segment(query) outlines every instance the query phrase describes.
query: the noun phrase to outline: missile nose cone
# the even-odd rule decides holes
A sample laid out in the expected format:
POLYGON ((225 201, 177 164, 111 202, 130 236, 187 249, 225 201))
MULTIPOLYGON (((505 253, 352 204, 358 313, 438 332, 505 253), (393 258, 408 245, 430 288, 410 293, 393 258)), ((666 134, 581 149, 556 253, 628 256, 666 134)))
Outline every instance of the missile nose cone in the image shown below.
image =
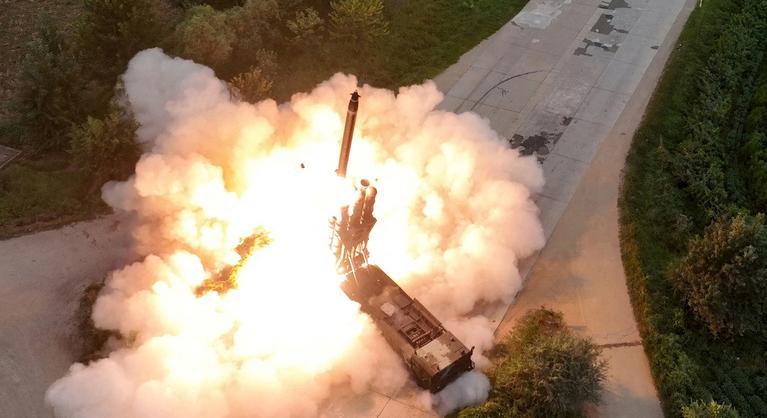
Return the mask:
POLYGON ((358 108, 359 100, 360 96, 357 91, 354 91, 351 96, 350 102, 349 103, 348 110, 356 112, 358 108))

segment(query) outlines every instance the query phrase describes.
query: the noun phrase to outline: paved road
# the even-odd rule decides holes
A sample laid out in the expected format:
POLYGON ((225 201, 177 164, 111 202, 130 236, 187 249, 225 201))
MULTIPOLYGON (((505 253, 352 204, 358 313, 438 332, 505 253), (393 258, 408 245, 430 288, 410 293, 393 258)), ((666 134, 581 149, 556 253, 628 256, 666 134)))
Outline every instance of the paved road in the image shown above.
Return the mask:
POLYGON ((76 345, 73 320, 84 289, 90 284, 103 278, 107 272, 125 265, 130 255, 128 237, 117 228, 117 218, 114 216, 0 242, 0 357, 0 418, 38 418, 51 416, 51 412, 43 403, 45 391, 52 382, 64 375, 74 359, 73 349, 76 345))
MULTIPOLYGON (((473 110, 488 118, 495 129, 518 147, 539 157, 546 173, 547 185, 537 198, 548 242, 542 252, 522 263, 522 272, 529 275, 526 288, 512 308, 497 306, 486 314, 500 323, 499 335, 506 331, 523 310, 544 304, 564 311, 569 324, 603 344, 628 343, 626 347, 607 349, 606 354, 612 366, 605 401, 594 413, 606 417, 660 416, 660 412, 642 347, 634 344, 639 339, 629 306, 618 250, 615 202, 620 173, 628 143, 676 35, 687 14, 680 12, 686 0, 532 0, 522 13, 435 79, 447 96, 441 108, 459 111, 473 110), (536 71, 501 83, 506 77, 536 71)), ((0 416, 45 417, 51 415, 41 402, 48 384, 63 374, 71 361, 69 325, 83 287, 124 263, 128 256, 127 242, 115 227, 113 217, 0 242, 0 343, 0 416)), ((396 393, 338 394, 327 406, 324 415, 338 417, 432 417, 410 386, 396 393)))
MULTIPOLYGON (((440 108, 453 111, 474 111, 489 119, 494 129, 525 153, 536 155, 543 164, 547 184, 536 198, 548 243, 543 250, 521 263, 520 269, 527 280, 524 289, 512 306, 497 306, 486 314, 500 323, 495 336, 504 336, 523 312, 544 305, 563 311, 568 325, 604 346, 610 368, 603 402, 591 410, 589 415, 605 417, 663 417, 628 297, 618 241, 617 201, 621 172, 632 137, 676 39, 696 1, 687 0, 532 0, 518 16, 434 79, 446 96, 440 108)), ((374 393, 335 401, 328 416, 407 417, 434 416, 423 408, 409 387, 392 396, 374 393)))

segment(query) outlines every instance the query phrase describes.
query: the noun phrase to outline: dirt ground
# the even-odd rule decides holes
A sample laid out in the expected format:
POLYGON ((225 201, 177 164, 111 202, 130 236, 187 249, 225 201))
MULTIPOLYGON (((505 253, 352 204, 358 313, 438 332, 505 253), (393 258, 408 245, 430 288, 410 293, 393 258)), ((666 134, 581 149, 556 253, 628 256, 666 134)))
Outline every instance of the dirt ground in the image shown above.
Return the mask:
POLYGON ((75 359, 74 347, 78 347, 76 329, 73 322, 83 290, 90 284, 101 279, 110 271, 122 266, 131 260, 129 241, 122 222, 114 215, 87 222, 76 224, 52 231, 43 232, 0 242, 0 317, 0 416, 4 418, 47 418, 53 415, 44 402, 45 389, 54 381, 62 376, 75 359))

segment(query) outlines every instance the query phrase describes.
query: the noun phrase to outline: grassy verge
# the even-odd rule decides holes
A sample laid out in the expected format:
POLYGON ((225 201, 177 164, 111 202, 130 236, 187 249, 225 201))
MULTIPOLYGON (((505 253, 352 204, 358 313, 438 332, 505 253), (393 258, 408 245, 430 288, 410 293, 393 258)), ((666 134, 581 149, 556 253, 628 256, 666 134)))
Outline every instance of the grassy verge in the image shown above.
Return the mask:
POLYGON ((82 172, 69 167, 69 158, 65 155, 49 155, 44 158, 33 160, 24 159, 14 162, 0 172, 0 239, 4 239, 36 230, 58 226, 67 223, 84 219, 105 211, 105 207, 100 201, 99 196, 84 189, 83 185, 88 183, 82 172))
MULTIPOLYGON (((680 416, 682 407, 698 399, 711 399, 733 405, 743 417, 767 417, 767 353, 762 342, 746 338, 730 341, 714 341, 690 317, 668 279, 668 267, 685 252, 688 239, 699 233, 711 217, 700 193, 695 196, 693 184, 679 175, 681 162, 705 163, 685 156, 683 151, 712 144, 698 144, 690 122, 711 102, 700 82, 703 77, 710 75, 723 85, 737 83, 736 90, 718 92, 721 97, 731 94, 737 99, 726 102, 731 108, 723 122, 717 122, 716 132, 722 136, 709 136, 725 166, 711 184, 723 185, 725 200, 737 206, 737 210, 753 211, 747 204, 753 200, 741 190, 746 178, 739 174, 737 152, 727 148, 737 149, 742 131, 739 124, 744 112, 739 103, 748 103, 755 75, 741 68, 743 82, 735 82, 735 72, 726 72, 727 65, 711 66, 710 57, 727 50, 735 50, 743 43, 724 35, 747 12, 748 0, 710 0, 693 12, 679 40, 635 138, 627 160, 620 209, 622 255, 633 306, 666 415, 670 417, 680 416)), ((759 53, 737 60, 758 67, 759 53)), ((725 207, 717 210, 726 213, 731 207, 725 207)))
POLYGON ((447 67, 457 61, 461 55, 492 34, 507 22, 525 6, 528 0, 428 0, 424 1, 410 1, 390 2, 389 13, 391 24, 390 35, 381 42, 382 63, 386 71, 379 81, 382 85, 392 88, 415 83, 434 77, 447 67))

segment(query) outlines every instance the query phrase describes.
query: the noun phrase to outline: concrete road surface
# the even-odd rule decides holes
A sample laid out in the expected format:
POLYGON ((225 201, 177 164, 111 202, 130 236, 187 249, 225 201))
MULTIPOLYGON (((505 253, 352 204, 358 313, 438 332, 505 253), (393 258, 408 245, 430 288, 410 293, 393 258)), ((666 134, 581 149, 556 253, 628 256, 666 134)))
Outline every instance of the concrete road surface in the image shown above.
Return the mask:
MULTIPOLYGON (((495 129, 515 146, 540 158, 548 183, 537 198, 548 242, 542 252, 521 263, 523 274, 528 274, 527 286, 513 307, 498 306, 486 313, 500 324, 498 335, 502 335, 527 308, 545 305, 564 311, 569 325, 609 347, 605 352, 611 365, 605 401, 592 412, 603 417, 653 417, 661 413, 629 304, 618 249, 616 207, 617 189, 627 146, 670 50, 694 1, 673 0, 532 0, 523 12, 434 80, 447 95, 440 107, 458 112, 473 110, 488 118, 495 129)), ((0 398, 0 418, 50 417, 42 399, 49 384, 64 374, 72 360, 72 321, 82 289, 109 271, 125 264, 130 254, 116 216, 0 242, 0 398)), ((411 385, 395 393, 339 394, 327 403, 323 417, 421 417, 434 416, 421 405, 411 385)))
MULTIPOLYGON (((621 173, 631 140, 676 39, 696 1, 688 0, 533 0, 514 19, 434 79, 446 96, 440 108, 457 112, 474 111, 487 118, 496 130, 524 153, 536 155, 545 170, 546 186, 536 198, 547 239, 546 248, 520 264, 526 284, 513 306, 498 306, 485 313, 499 322, 496 338, 506 335, 523 312, 544 305, 562 311, 569 326, 603 346, 609 365, 608 380, 602 402, 588 411, 590 416, 650 418, 663 416, 628 297, 618 241, 617 202, 621 173)), ((387 417, 434 416, 419 404, 410 387, 392 396, 374 393, 335 402, 332 417, 387 417)))
POLYGON ((77 345, 74 320, 80 298, 88 285, 103 278, 105 274, 126 264, 130 255, 128 238, 118 227, 118 219, 114 216, 0 242, 0 357, 0 418, 38 418, 51 416, 51 412, 44 404, 44 394, 50 384, 65 374, 75 357, 74 349, 77 345))

